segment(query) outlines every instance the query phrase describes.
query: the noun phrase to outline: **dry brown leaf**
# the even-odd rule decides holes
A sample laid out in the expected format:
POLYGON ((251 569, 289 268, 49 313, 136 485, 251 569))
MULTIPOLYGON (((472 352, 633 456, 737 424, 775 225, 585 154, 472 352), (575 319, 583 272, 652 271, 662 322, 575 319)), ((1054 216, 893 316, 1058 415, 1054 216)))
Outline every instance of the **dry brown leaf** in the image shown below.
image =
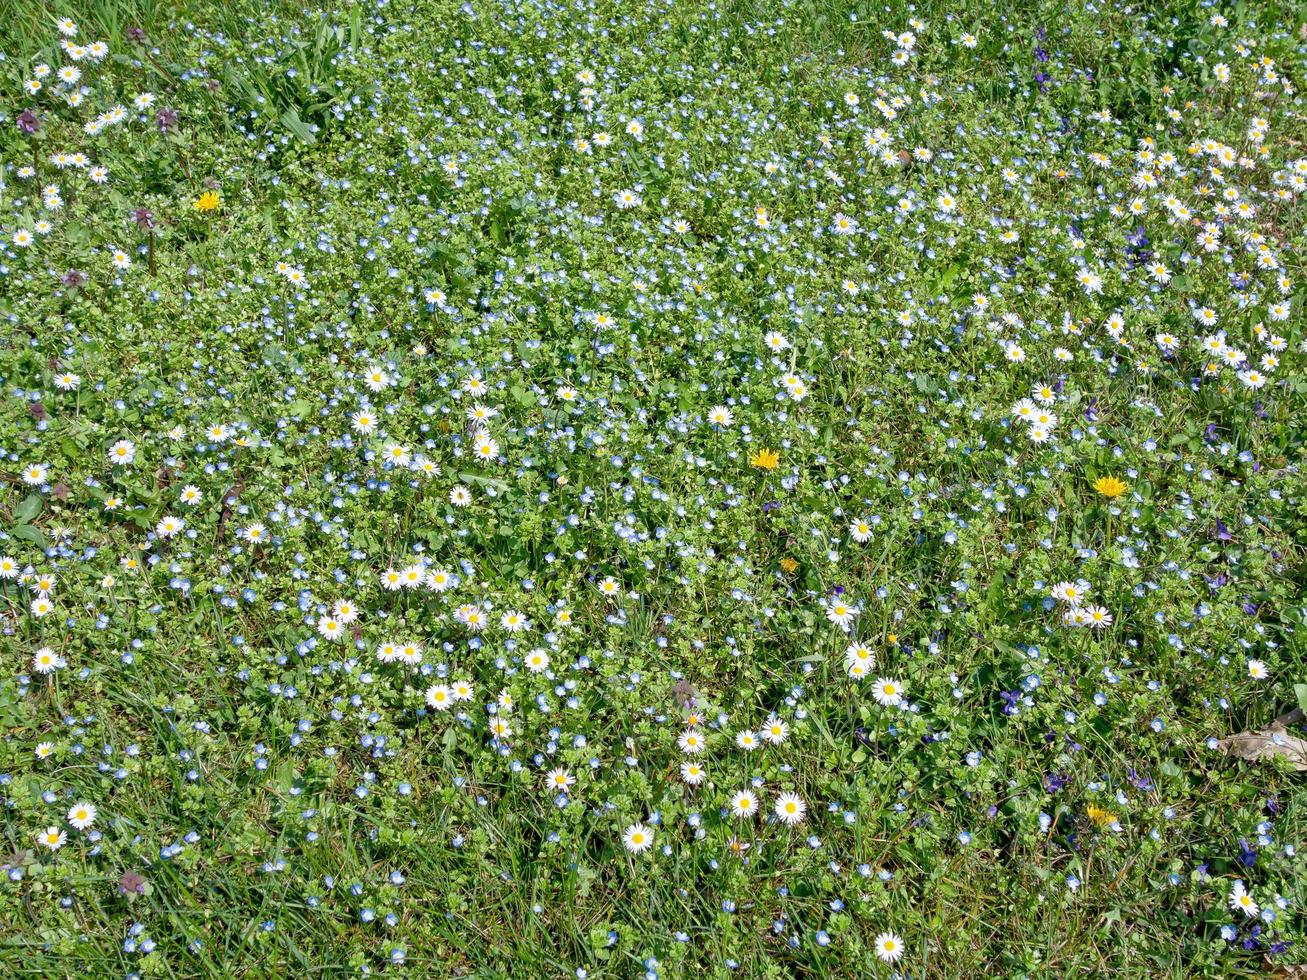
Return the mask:
POLYGON ((1302 720, 1303 715, 1300 710, 1296 710, 1274 721, 1270 726, 1256 731, 1240 733, 1219 741, 1218 746, 1223 752, 1248 761, 1257 761, 1277 755, 1286 756, 1297 771, 1307 771, 1307 740, 1290 733, 1286 726, 1302 720))

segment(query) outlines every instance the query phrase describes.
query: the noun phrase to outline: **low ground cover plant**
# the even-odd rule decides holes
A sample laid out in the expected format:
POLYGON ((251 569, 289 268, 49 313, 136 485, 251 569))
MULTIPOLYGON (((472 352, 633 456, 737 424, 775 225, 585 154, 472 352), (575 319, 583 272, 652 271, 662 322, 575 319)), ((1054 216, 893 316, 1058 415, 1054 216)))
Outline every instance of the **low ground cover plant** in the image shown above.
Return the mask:
POLYGON ((917 4, 397 1, 315 10, 276 4, 100 2, 59 9, 13 0, 0 8, 0 935, 4 976, 990 977, 1295 975, 1303 950, 1307 667, 1304 663, 1302 250, 1307 173, 1302 10, 1288 3, 917 4))

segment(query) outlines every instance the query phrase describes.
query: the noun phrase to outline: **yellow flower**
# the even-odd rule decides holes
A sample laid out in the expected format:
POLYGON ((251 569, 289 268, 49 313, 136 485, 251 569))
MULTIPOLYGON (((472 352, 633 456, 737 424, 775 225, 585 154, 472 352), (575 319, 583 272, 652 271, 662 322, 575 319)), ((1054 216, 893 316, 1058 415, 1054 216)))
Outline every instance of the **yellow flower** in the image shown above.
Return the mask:
POLYGON ((774 469, 778 466, 780 459, 778 452, 764 447, 749 457, 750 465, 755 468, 769 471, 774 469))
POLYGON ((1128 490, 1128 485, 1122 480, 1114 476, 1107 476, 1098 478, 1093 485, 1095 491, 1106 498, 1113 499, 1119 497, 1128 490))
POLYGON ((792 574, 797 570, 799 563, 791 557, 788 556, 780 560, 780 567, 783 572, 787 574, 792 574))
POLYGON ((1090 803, 1087 808, 1087 814, 1092 822, 1101 828, 1109 825, 1117 820, 1116 814, 1090 803))
POLYGON ((202 213, 207 213, 217 210, 221 205, 221 198, 219 193, 213 190, 209 190, 202 193, 193 203, 194 208, 202 213))
POLYGON ((890 646, 898 646, 898 638, 896 633, 889 633, 886 637, 886 643, 890 646))

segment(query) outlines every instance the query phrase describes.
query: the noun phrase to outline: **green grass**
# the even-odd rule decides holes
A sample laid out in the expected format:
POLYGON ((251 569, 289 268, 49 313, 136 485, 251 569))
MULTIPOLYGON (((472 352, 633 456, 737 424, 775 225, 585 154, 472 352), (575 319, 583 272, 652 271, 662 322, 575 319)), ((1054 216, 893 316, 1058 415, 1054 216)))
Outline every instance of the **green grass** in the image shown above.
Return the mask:
POLYGON ((413 0, 316 10, 281 4, 96 2, 64 9, 0 0, 0 550, 22 574, 0 581, 0 975, 42 977, 628 976, 863 977, 1253 976, 1303 961, 1303 777, 1285 760, 1233 761, 1213 741, 1266 726, 1307 698, 1304 655, 1302 192, 1275 198, 1307 151, 1301 95, 1304 39, 1292 4, 1206 6, 919 3, 912 11, 820 2, 455 4, 413 0), (1084 579, 1114 623, 1103 631, 1065 626, 1052 586, 1084 579), (730 816, 732 794, 753 784, 767 811, 785 791, 808 804, 802 826, 730 816), (450 592, 383 589, 382 573, 422 560, 462 579, 450 592), (83 105, 22 89, 38 65, 80 67, 83 105), (1200 347, 1216 329, 1268 378, 1255 390, 1200 347), (1050 384, 1054 438, 1036 443, 1012 406, 1050 384), (110 54, 71 62, 57 44, 63 15, 110 54), (449 713, 426 706, 428 687, 466 678, 476 694, 449 713), (776 715, 789 725, 786 741, 746 753, 734 740, 776 715), (687 727, 709 737, 702 785, 681 777, 687 727), (1253 119, 1267 121, 1257 166, 1220 165, 1204 140, 1251 157, 1253 119), (471 404, 490 405, 494 459, 478 462, 471 404), (420 670, 377 659, 386 640, 424 644, 420 670), (362 612, 333 643, 318 624, 342 598, 362 612), (393 441, 434 464, 430 477, 381 460, 393 441), (642 820, 655 828, 654 850, 627 854, 622 831, 642 820), (1228 905, 1236 880, 1274 917, 1247 919, 1228 905), (875 651, 871 677, 849 677, 850 643, 875 651), (561 806, 544 781, 556 766, 578 777, 561 806), (907 685, 903 706, 877 703, 876 678, 907 685), (826 617, 832 601, 860 607, 847 633, 826 617), (128 118, 89 135, 84 123, 117 104, 128 118), (875 955, 884 931, 905 944, 894 967, 875 955), (903 66, 883 31, 916 34, 903 66), (471 602, 490 620, 479 634, 455 616, 471 602), (81 800, 99 809, 89 831, 66 817, 81 800), (47 647, 66 664, 42 676, 32 658, 47 647), (1094 492, 1101 475, 1128 483, 1115 501, 1094 492), (506 609, 533 621, 520 635, 499 625, 506 609), (35 835, 52 825, 69 836, 52 852, 35 835), (780 453, 775 471, 749 465, 761 447, 780 453), (107 455, 124 438, 136 459, 119 467, 107 455), (514 730, 498 744, 488 728, 499 712, 514 730), (548 673, 529 671, 531 650, 548 650, 548 673), (52 613, 32 610, 47 573, 52 613), (1202 222, 1222 227, 1205 252, 1202 222))

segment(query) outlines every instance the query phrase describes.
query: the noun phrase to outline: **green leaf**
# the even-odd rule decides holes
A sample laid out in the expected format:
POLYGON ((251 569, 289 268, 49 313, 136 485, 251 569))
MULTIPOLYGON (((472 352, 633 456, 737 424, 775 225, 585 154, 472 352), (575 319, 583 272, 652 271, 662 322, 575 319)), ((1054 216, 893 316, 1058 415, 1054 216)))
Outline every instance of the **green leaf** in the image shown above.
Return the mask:
POLYGON ((1303 683, 1297 683, 1293 685, 1298 707, 1303 711, 1307 713, 1307 684, 1303 683))
POLYGON ((31 493, 15 507, 12 515, 15 522, 19 524, 28 524, 39 515, 43 507, 43 499, 39 493, 31 493))
POLYGON ((950 265, 940 276, 938 284, 938 291, 942 293, 947 291, 956 279, 961 271, 961 267, 957 265, 950 265))
POLYGON ((77 222, 71 222, 64 225, 62 229, 62 233, 67 241, 75 245, 85 245, 89 243, 91 238, 91 230, 87 225, 77 222))
POLYGON ((279 118, 282 125, 298 139, 307 144, 311 145, 316 142, 316 138, 309 126, 301 119, 295 108, 289 108, 282 113, 279 118))
POLYGON ((276 781, 277 788, 284 793, 289 791, 292 787, 294 782, 295 774, 294 765, 289 761, 287 761, 277 768, 276 781))
POLYGON ((463 472, 459 474, 459 479, 476 485, 495 489, 497 492, 502 493, 508 489, 507 485, 501 481, 482 475, 470 472, 463 472))
POLYGON ((143 509, 134 509, 126 514, 126 518, 130 521, 143 529, 148 530, 152 527, 155 521, 151 519, 150 513, 143 509))
MULTIPOLYGON (((27 702, 19 696, 11 681, 0 682, 0 724, 7 729, 13 729, 27 722, 30 711, 27 702)), ((38 799, 45 789, 37 779, 37 787, 32 799, 38 799)))
POLYGON ((11 533, 14 538, 33 544, 44 550, 49 547, 48 541, 40 529, 30 524, 22 524, 13 528, 11 533))

